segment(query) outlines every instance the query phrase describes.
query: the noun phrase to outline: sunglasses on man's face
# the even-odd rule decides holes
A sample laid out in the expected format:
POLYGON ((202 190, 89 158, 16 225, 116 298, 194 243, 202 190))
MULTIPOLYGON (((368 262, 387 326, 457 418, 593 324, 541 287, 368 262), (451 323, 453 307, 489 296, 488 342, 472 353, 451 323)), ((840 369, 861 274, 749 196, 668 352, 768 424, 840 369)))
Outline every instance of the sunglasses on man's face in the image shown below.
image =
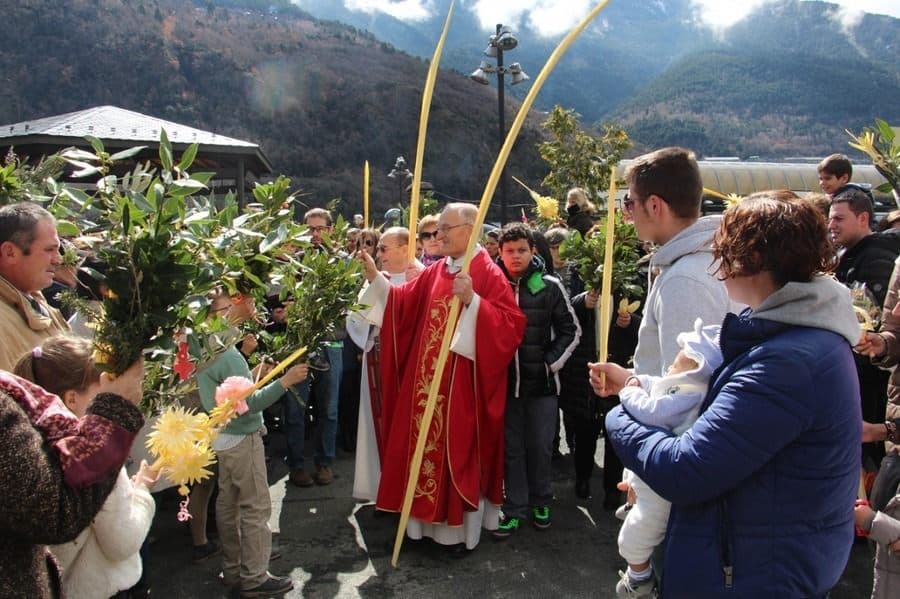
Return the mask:
POLYGON ((438 233, 437 231, 433 231, 429 232, 423 232, 419 233, 419 235, 420 239, 425 240, 429 240, 436 237, 438 233))

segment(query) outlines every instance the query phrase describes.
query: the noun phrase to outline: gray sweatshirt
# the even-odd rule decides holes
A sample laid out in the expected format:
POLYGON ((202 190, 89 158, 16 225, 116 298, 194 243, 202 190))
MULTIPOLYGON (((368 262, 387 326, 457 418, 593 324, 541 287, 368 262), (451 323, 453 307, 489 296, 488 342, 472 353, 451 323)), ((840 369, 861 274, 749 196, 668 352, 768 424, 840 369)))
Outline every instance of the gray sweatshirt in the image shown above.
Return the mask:
POLYGON ((711 275, 713 259, 711 245, 713 236, 721 220, 721 216, 706 216, 680 232, 657 250, 650 263, 650 286, 638 335, 638 343, 634 358, 635 373, 663 377, 679 350, 677 339, 679 333, 692 330, 697 318, 710 325, 720 324, 728 311, 738 308, 729 301, 724 284, 711 275))

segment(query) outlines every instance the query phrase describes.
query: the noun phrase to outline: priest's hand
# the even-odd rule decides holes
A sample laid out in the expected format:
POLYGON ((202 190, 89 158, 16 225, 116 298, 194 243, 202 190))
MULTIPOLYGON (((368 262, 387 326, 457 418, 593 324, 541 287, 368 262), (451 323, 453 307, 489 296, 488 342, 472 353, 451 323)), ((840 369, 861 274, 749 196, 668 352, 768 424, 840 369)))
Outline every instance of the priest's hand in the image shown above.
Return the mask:
POLYGON ((378 274, 378 269, 372 256, 366 250, 362 249, 355 253, 355 259, 361 263, 363 267, 363 273, 367 281, 372 282, 378 274))
POLYGON ((460 272, 456 276, 453 283, 453 294, 459 298, 463 305, 468 306, 474 298, 474 292, 471 278, 468 274, 460 272))

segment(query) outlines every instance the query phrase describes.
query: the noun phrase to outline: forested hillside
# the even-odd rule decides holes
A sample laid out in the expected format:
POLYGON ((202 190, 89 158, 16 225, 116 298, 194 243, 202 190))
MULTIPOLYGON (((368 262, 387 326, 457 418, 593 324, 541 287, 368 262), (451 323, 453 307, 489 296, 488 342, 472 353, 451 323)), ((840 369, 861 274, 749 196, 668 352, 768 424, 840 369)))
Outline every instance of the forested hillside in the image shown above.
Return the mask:
POLYGON ((825 3, 790 1, 768 5, 726 32, 725 38, 709 49, 686 56, 615 113, 636 141, 653 145, 683 143, 708 155, 725 155, 777 157, 825 155, 835 151, 848 152, 846 129, 858 131, 878 117, 900 123, 900 68, 895 58, 900 50, 900 20, 869 15, 850 32, 844 31, 832 20, 824 17, 825 3))
MULTIPOLYGON (((398 202, 398 185, 386 177, 398 155, 404 155, 413 167, 420 103, 428 63, 400 52, 367 34, 340 24, 317 21, 299 14, 276 14, 210 5, 199 7, 172 0, 74 0, 61 3, 44 0, 22 0, 4 9, 4 35, 0 37, 0 61, 6 65, 0 105, 0 123, 8 123, 110 104, 258 143, 272 160, 276 172, 292 176, 296 185, 310 194, 303 201, 320 205, 336 196, 360 210, 363 161, 371 164, 373 205, 380 210, 398 202)), ((423 179, 431 181, 440 197, 479 198, 498 149, 496 93, 452 72, 440 73, 431 113, 423 179)), ((535 183, 547 170, 534 149, 540 133, 537 115, 525 129, 509 163, 510 172, 535 183)), ((517 108, 511 102, 506 111, 510 122, 517 108)))

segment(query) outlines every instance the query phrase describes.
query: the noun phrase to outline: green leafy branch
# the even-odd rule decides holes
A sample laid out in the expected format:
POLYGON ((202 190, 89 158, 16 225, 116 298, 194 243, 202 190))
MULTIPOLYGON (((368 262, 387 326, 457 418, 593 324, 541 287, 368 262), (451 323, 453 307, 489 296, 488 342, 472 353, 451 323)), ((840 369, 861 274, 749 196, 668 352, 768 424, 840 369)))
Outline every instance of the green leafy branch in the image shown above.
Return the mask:
POLYGON ((358 262, 342 254, 310 249, 284 267, 282 298, 286 300, 286 316, 287 328, 285 334, 265 336, 266 346, 276 360, 281 360, 298 347, 307 347, 311 353, 324 341, 333 338, 337 328, 342 325, 349 311, 358 309, 357 297, 362 284, 362 271, 358 262))
MULTIPOLYGON (((614 293, 629 298, 638 298, 642 296, 641 276, 638 269, 639 251, 640 243, 633 225, 625 222, 617 211, 614 230, 615 234, 613 258, 612 288, 614 293)), ((592 229, 594 233, 583 239, 578 231, 572 231, 560 247, 560 256, 567 260, 573 261, 586 288, 599 291, 601 289, 604 266, 606 239, 606 220, 592 229)))
POLYGON ((73 200, 75 205, 69 209, 81 230, 94 232, 99 236, 92 249, 107 266, 106 273, 91 271, 92 275, 108 289, 102 300, 102 315, 95 323, 95 358, 98 364, 116 374, 121 373, 147 349, 158 343, 169 345, 173 332, 190 327, 195 316, 184 300, 191 295, 205 296, 215 281, 197 265, 200 251, 189 235, 190 195, 205 190, 212 173, 189 174, 187 170, 196 156, 196 143, 186 150, 178 163, 173 162, 172 147, 162 130, 159 151, 161 169, 157 172, 142 166, 121 179, 111 173, 114 162, 134 156, 143 148, 133 148, 111 155, 105 151, 101 140, 89 138, 94 152, 72 149, 63 152, 61 157, 77 169, 74 176, 87 177, 99 175, 93 195, 74 194, 68 189, 57 188, 59 198, 73 200))
POLYGON ((888 182, 876 188, 883 193, 894 192, 896 202, 900 208, 900 142, 896 137, 896 132, 887 122, 881 119, 876 119, 874 127, 866 127, 858 136, 847 130, 846 132, 851 138, 850 146, 865 153, 871 160, 876 169, 888 182))
POLYGON ((601 191, 608 189, 610 166, 619 162, 625 152, 632 144, 622 127, 611 124, 602 124, 602 133, 598 136, 582 129, 578 120, 578 114, 572 110, 566 110, 556 105, 542 126, 550 135, 550 139, 537 145, 540 156, 550 165, 550 173, 542 180, 542 186, 550 190, 550 195, 557 198, 564 198, 568 190, 574 187, 584 188, 590 198, 597 198, 601 191))

